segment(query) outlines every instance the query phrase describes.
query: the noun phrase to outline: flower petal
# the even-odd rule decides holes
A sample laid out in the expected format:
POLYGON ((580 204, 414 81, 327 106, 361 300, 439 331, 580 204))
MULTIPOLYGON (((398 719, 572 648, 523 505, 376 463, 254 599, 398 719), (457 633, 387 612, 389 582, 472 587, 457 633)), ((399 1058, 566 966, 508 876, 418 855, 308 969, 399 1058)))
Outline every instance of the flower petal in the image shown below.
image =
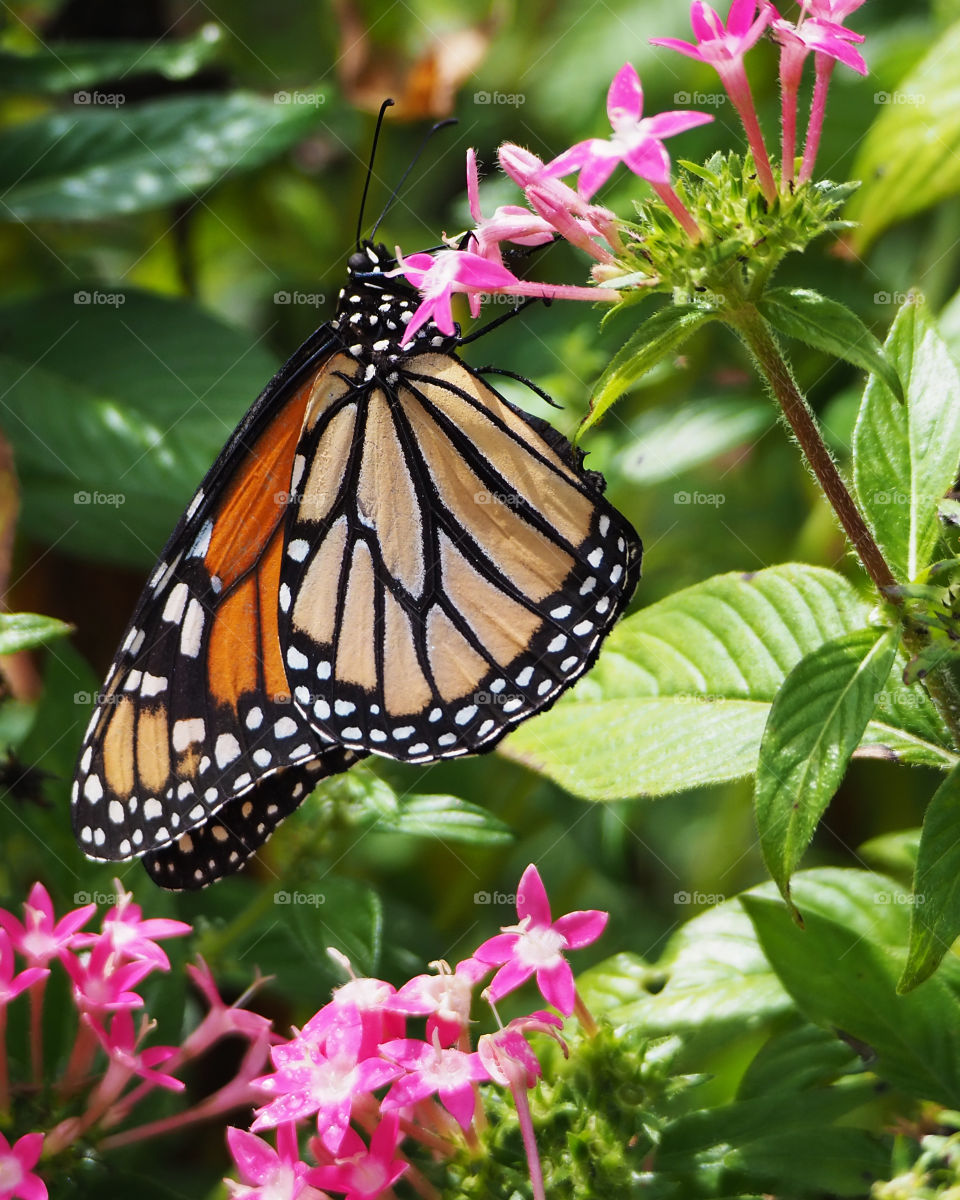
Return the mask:
POLYGON ((575 1004, 575 986, 572 971, 569 965, 563 958, 554 964, 539 969, 537 973, 537 984, 544 998, 567 1017, 573 1012, 575 1004))
POLYGON ((514 962, 506 963, 496 974, 486 990, 492 1000, 496 1002, 526 982, 533 975, 535 968, 531 965, 514 962))
POLYGON ((667 183, 670 179, 670 156, 661 142, 652 139, 640 143, 625 154, 623 161, 636 175, 653 183, 667 183))
POLYGON ((607 101, 607 113, 611 124, 615 130, 622 124, 636 122, 641 118, 643 105, 643 92, 639 77, 634 67, 628 62, 618 71, 609 87, 607 101))
POLYGON ((518 885, 517 900, 517 912, 521 920, 529 916, 532 926, 549 926, 552 920, 549 902, 543 882, 535 864, 530 864, 525 870, 518 885))
POLYGON ((466 1130, 469 1126, 473 1119, 476 1103, 476 1095, 470 1083, 465 1083, 455 1088, 440 1088, 438 1092, 440 1099, 444 1106, 454 1117, 462 1129, 466 1130))
POLYGON ((658 139, 662 139, 711 122, 715 119, 713 115, 693 110, 670 110, 658 114, 644 121, 644 129, 647 134, 658 139))
POLYGON ((605 929, 609 916, 607 912, 596 910, 581 910, 566 914, 555 922, 554 929, 563 935, 569 949, 578 949, 590 944, 599 938, 605 929))
POLYGON ((651 45, 661 46, 675 50, 688 57, 703 62, 708 61, 698 46, 685 41, 673 38, 653 38, 648 40, 651 45))

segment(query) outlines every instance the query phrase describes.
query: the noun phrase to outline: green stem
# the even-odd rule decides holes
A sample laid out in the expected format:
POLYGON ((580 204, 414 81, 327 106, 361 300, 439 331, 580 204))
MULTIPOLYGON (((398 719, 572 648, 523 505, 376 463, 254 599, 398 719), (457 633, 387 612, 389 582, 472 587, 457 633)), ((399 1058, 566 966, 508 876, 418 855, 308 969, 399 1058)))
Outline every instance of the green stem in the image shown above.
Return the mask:
MULTIPOLYGON (((754 305, 747 303, 727 313, 727 321, 744 341, 778 402, 804 454, 869 576, 885 600, 902 608, 903 601, 894 591, 897 581, 842 478, 824 442, 811 412, 766 322, 754 305)), ((946 668, 931 673, 923 680, 928 694, 949 728, 955 747, 960 749, 960 696, 946 668)), ((924 634, 905 626, 902 631, 903 644, 914 653, 923 644, 924 634)))

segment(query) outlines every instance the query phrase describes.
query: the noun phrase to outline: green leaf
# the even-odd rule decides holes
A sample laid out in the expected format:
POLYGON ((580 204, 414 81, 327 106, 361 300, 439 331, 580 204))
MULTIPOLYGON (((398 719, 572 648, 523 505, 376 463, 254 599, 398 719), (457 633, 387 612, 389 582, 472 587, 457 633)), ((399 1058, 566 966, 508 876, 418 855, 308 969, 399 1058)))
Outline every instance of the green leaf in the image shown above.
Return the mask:
MULTIPOLYGON (((184 79, 194 74, 215 55, 222 40, 221 29, 211 21, 190 37, 149 42, 53 42, 27 54, 0 48, 0 90, 8 92, 56 92, 86 87, 104 80, 116 82, 145 73, 155 73, 169 79, 184 79)), ((75 103, 86 103, 90 100, 75 98, 75 103)))
POLYGON ((71 630, 72 626, 54 618, 32 613, 0 613, 0 654, 5 655, 32 648, 68 634, 71 630))
POLYGON ((838 1076, 856 1071, 858 1060, 851 1048, 832 1031, 803 1021, 785 1031, 774 1034, 750 1063, 738 1087, 737 1099, 746 1100, 763 1096, 774 1097, 802 1091, 812 1086, 826 1083, 838 1076))
POLYGON ((276 102, 237 91, 224 96, 193 96, 113 108, 78 107, 76 112, 52 114, 3 131, 0 161, 1 218, 15 221, 95 219, 156 208, 184 198, 193 198, 234 171, 250 170, 282 153, 317 126, 321 109, 315 105, 276 102))
POLYGON ((837 1124, 847 1113, 870 1102, 873 1088, 867 1081, 850 1080, 839 1086, 809 1090, 790 1096, 778 1096, 774 1106, 768 1096, 686 1114, 668 1126, 652 1159, 653 1178, 677 1176, 684 1200, 702 1197, 769 1194, 793 1197, 849 1196, 862 1197, 871 1180, 885 1177, 889 1168, 889 1147, 880 1137, 863 1130, 837 1124))
POLYGON ((740 900, 753 922, 765 954, 802 1013, 812 1021, 855 1039, 872 1070, 888 1083, 918 1098, 956 1107, 960 1098, 960 1008, 955 991, 960 963, 952 964, 951 984, 942 971, 908 995, 897 995, 897 983, 906 955, 910 907, 910 895, 885 877, 851 869, 822 869, 798 873, 793 882, 793 898, 804 919, 804 930, 799 929, 769 884, 744 894, 740 900))
POLYGON ((728 397, 703 397, 679 404, 672 402, 649 409, 631 424, 631 436, 617 460, 617 465, 627 480, 648 485, 666 480, 755 439, 775 421, 770 404, 745 396, 728 397))
POLYGON ((867 385, 854 433, 853 452, 854 479, 859 500, 895 576, 902 582, 914 581, 932 561, 940 534, 938 504, 955 480, 960 459, 960 376, 924 305, 909 299, 893 323, 885 348, 904 385, 906 404, 901 406, 882 380, 873 375, 867 385))
POLYGON ((228 327, 192 303, 135 291, 86 290, 71 294, 56 293, 0 309, 0 392, 4 393, 3 428, 12 443, 23 488, 22 527, 26 535, 80 555, 149 566, 211 462, 242 415, 275 370, 277 362, 242 331, 228 327), (112 304, 91 302, 106 295, 116 299, 112 304))
POLYGON ((509 827, 484 809, 451 795, 411 795, 400 798, 396 814, 389 817, 380 817, 375 831, 389 831, 449 842, 478 845, 501 845, 513 841, 513 834, 509 827))
POLYGON ((856 853, 868 865, 893 877, 903 884, 908 883, 914 876, 918 854, 920 829, 909 829, 872 838, 857 847, 856 853))
POLYGON ((877 93, 886 99, 860 148, 850 174, 865 182, 847 206, 845 215, 860 224, 852 235, 854 248, 860 254, 889 226, 960 191, 960 76, 955 68, 960 52, 960 21, 949 27, 931 47, 922 62, 904 78, 893 93, 877 93))
POLYGON ((755 809, 764 861, 785 898, 789 899, 789 879, 799 863, 821 817, 840 784, 854 750, 858 746, 890 673, 898 643, 898 630, 866 629, 847 634, 823 644, 798 662, 787 677, 772 704, 761 743, 756 776, 755 809))
POLYGON ((844 305, 813 290, 800 288, 776 288, 766 292, 758 306, 761 312, 778 331, 879 376, 896 396, 902 399, 902 386, 895 368, 886 356, 880 343, 855 313, 844 305))
POLYGON ((578 438, 598 421, 623 393, 660 361, 677 350, 699 327, 714 318, 714 314, 701 306, 669 304, 643 321, 639 328, 609 363, 597 384, 590 405, 590 411, 581 424, 578 433, 578 438))
POLYGON ((914 900, 911 915, 909 954, 898 989, 905 992, 927 979, 937 968, 960 932, 960 767, 948 775, 932 797, 925 814, 920 838, 913 886, 914 900))
MULTIPOLYGON (((753 573, 721 575, 683 590, 623 620, 610 635, 594 671, 550 711, 523 724, 502 743, 501 753, 544 774, 575 794, 597 801, 663 794, 753 774, 770 705, 788 673, 800 659, 830 640, 865 627, 871 609, 841 575, 794 563, 753 573)), ((869 725, 858 753, 949 767, 958 762, 945 727, 926 696, 892 679, 883 691, 881 710, 869 725)))

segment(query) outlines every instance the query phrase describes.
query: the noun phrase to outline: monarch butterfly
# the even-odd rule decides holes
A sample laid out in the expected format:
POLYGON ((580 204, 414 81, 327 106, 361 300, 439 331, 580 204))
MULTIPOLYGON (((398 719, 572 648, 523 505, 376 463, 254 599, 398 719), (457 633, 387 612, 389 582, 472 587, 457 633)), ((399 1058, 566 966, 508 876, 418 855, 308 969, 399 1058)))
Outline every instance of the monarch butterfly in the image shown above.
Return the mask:
POLYGON ((175 528, 133 614, 85 735, 72 791, 73 830, 87 856, 108 861, 141 856, 151 878, 167 889, 200 888, 240 868, 319 781, 371 753, 418 764, 489 750, 518 722, 550 706, 596 659, 601 643, 636 588, 642 547, 633 527, 602 497, 604 481, 552 426, 512 405, 458 357, 459 331, 445 337, 431 320, 402 349, 399 342, 420 298, 406 282, 389 274, 396 264, 386 247, 365 239, 351 257, 336 316, 313 334, 274 377, 235 430, 175 528))

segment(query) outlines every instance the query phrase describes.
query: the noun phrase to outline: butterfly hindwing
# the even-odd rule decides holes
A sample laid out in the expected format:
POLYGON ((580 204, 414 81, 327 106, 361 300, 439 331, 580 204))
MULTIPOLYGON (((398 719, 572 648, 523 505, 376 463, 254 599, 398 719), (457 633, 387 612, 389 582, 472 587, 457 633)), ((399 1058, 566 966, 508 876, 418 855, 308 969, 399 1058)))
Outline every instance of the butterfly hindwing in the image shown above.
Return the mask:
POLYGON ((327 751, 319 758, 301 765, 286 767, 260 781, 250 792, 229 801, 204 824, 183 835, 175 841, 143 856, 144 867, 157 885, 172 890, 192 890, 204 887, 242 868, 249 859, 270 837, 278 825, 298 807, 323 777, 349 769, 358 756, 340 746, 327 751))

